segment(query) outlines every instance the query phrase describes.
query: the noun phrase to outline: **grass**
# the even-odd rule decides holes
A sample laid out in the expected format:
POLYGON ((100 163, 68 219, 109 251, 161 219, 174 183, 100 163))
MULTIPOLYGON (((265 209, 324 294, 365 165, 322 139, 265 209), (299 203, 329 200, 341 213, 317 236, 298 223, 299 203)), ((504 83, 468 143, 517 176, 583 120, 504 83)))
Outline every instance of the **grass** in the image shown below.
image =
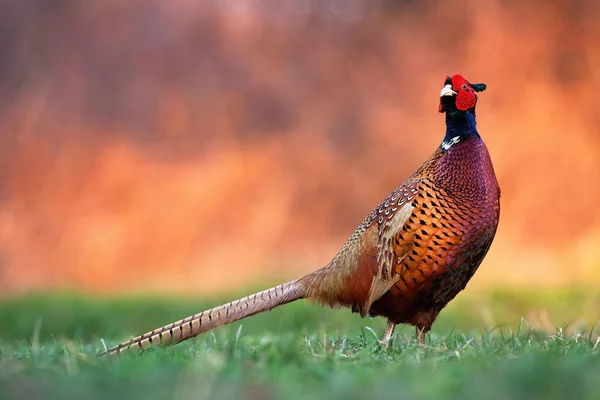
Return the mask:
POLYGON ((148 297, 104 299, 72 295, 44 294, 4 300, 0 304, 0 398, 14 399, 113 398, 175 399, 182 398, 283 398, 372 399, 379 398, 534 399, 595 398, 600 389, 600 343, 593 328, 599 317, 600 294, 592 290, 573 289, 557 292, 520 292, 498 290, 483 294, 465 292, 443 312, 423 348, 416 344, 413 328, 399 329, 387 349, 377 342, 386 322, 381 319, 362 319, 346 310, 328 310, 298 302, 219 329, 176 346, 143 354, 127 354, 119 358, 98 359, 94 356, 105 340, 109 345, 214 305, 235 296, 200 301, 168 300, 148 297))

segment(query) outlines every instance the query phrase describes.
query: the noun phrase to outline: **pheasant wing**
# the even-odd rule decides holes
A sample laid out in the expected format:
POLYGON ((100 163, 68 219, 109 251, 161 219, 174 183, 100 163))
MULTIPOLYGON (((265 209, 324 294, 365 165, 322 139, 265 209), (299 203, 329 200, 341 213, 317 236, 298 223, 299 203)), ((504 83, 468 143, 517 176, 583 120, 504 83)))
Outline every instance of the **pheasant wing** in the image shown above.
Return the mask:
POLYGON ((403 246, 398 242, 394 248, 394 241, 398 232, 402 230, 404 225, 413 213, 414 207, 411 201, 417 193, 418 180, 409 180, 392 192, 370 215, 366 225, 370 225, 376 222, 378 226, 377 270, 372 281, 367 302, 362 308, 363 312, 367 312, 372 304, 390 289, 401 278, 394 267, 406 254, 410 246, 403 246))

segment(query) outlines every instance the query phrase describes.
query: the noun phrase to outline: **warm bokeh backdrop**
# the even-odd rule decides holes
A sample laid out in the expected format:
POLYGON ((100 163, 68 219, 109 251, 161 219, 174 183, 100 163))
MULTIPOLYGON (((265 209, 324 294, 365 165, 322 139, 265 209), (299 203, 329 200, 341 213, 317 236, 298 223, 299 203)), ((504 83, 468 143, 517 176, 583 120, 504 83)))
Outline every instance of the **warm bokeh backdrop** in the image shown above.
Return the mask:
POLYGON ((591 0, 571 1, 466 0, 460 1, 339 1, 127 0, 64 0, 51 2, 3 0, 0 11, 0 292, 13 293, 32 290, 65 289, 104 293, 178 290, 195 295, 292 278, 323 266, 367 213, 434 151, 444 136, 444 116, 437 113, 438 97, 445 75, 455 73, 489 84, 478 105, 479 129, 491 152, 502 191, 502 216, 496 241, 471 285, 484 288, 494 285, 560 285, 600 282, 600 62, 600 5, 591 0))

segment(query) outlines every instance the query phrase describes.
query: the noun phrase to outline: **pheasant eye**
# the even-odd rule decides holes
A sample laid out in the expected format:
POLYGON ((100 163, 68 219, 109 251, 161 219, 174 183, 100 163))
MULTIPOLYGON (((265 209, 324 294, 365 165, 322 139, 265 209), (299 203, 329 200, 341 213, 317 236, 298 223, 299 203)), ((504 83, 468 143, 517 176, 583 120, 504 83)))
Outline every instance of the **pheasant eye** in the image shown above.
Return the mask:
POLYGON ((463 83, 461 87, 462 89, 463 90, 467 90, 467 86, 466 83, 463 83))

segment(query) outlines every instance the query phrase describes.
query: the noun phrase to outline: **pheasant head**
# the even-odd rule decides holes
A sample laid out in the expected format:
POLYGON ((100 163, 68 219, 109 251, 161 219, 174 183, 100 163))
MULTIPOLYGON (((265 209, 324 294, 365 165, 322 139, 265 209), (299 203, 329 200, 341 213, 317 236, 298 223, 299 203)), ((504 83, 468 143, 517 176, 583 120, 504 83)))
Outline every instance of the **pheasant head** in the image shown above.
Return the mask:
POLYGON ((481 92, 486 89, 486 85, 482 83, 470 83, 460 75, 453 75, 452 77, 447 76, 440 94, 440 101, 438 110, 441 114, 445 112, 450 114, 461 113, 465 113, 470 110, 474 110, 477 102, 477 92, 481 92))

